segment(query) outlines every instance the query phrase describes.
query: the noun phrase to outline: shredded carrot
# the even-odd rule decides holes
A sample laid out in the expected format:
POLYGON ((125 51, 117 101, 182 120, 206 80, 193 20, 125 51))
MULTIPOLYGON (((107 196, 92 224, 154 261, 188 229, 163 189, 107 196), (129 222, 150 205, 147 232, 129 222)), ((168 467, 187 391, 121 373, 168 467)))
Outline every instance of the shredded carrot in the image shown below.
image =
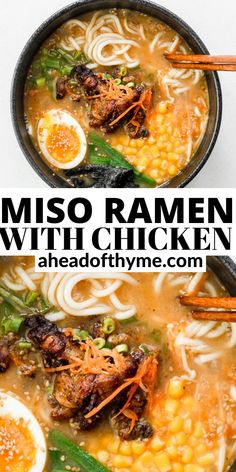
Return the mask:
MULTIPOLYGON (((96 407, 87 414, 84 418, 90 418, 96 414, 108 404, 120 393, 129 386, 133 384, 136 386, 146 390, 148 387, 142 382, 146 381, 149 386, 148 378, 145 380, 144 377, 148 376, 150 371, 152 371, 154 367, 152 366, 157 365, 157 360, 150 356, 145 359, 139 367, 137 372, 135 376, 127 380, 120 386, 110 395, 105 399, 96 407)), ((133 387, 132 391, 132 395, 129 396, 129 404, 136 390, 133 387)), ((127 404, 128 402, 126 402, 126 406, 127 404)), ((151 387, 154 388, 154 386, 151 387)))
POLYGON ((135 424, 138 419, 138 418, 137 414, 133 411, 129 409, 127 409, 123 412, 124 416, 125 416, 129 419, 131 419, 130 429, 129 432, 131 433, 135 425, 135 424))
POLYGON ((76 373, 77 372, 84 374, 95 374, 97 375, 105 373, 108 374, 117 373, 125 368, 126 364, 125 358, 114 349, 110 350, 106 349, 100 350, 96 347, 91 339, 87 338, 85 342, 80 342, 80 349, 83 354, 83 358, 77 357, 71 354, 68 360, 70 362, 66 365, 55 368, 46 368, 45 371, 51 373, 58 372, 66 370, 71 370, 76 369, 76 373), (113 362, 110 360, 113 359, 113 362))
POLYGON ((117 123, 121 119, 129 113, 129 111, 130 111, 135 108, 134 119, 135 119, 140 108, 146 109, 149 108, 151 101, 152 93, 153 92, 149 89, 142 93, 139 100, 135 102, 122 113, 114 120, 110 123, 109 122, 109 126, 112 126, 117 123))

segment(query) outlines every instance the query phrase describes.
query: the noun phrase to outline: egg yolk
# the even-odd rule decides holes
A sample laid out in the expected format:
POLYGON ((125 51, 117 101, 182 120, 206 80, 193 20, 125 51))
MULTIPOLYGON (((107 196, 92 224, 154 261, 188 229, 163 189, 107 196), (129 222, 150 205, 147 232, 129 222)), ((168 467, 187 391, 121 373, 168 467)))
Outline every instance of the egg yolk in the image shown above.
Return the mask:
POLYGON ((34 446, 34 439, 23 419, 21 420, 15 420, 7 418, 0 418, 0 472, 28 472, 35 463, 36 449, 34 446))
POLYGON ((50 155, 57 161, 62 163, 66 163, 72 161, 78 154, 80 150, 80 141, 77 133, 73 126, 69 127, 65 125, 61 124, 55 124, 49 131, 46 142, 46 147, 50 155))

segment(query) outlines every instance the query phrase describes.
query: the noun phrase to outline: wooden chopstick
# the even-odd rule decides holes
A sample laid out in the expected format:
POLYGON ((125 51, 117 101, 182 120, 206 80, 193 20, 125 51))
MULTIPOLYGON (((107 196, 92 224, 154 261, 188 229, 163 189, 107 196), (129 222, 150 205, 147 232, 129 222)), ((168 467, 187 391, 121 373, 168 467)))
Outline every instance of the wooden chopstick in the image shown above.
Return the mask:
POLYGON ((231 71, 236 71, 236 56, 212 56, 208 55, 186 54, 165 54, 165 58, 172 62, 174 67, 180 69, 206 70, 231 71))
POLYGON ((192 314, 193 319, 198 320, 212 321, 225 322, 236 322, 236 312, 216 311, 218 312, 210 311, 203 312, 201 311, 193 311, 192 314))
POLYGON ((194 297, 186 295, 180 297, 180 303, 185 306, 201 307, 206 308, 214 308, 230 310, 236 309, 236 297, 194 297))

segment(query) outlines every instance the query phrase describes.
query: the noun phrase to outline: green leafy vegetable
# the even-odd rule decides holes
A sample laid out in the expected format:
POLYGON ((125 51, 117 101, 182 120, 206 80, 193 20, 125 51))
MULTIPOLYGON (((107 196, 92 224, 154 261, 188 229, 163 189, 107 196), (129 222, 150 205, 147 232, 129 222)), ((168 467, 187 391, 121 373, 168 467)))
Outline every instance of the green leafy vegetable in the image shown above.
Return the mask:
MULTIPOLYGON (((61 454, 65 454, 68 462, 80 467, 83 472, 110 472, 107 468, 95 459, 82 448, 74 443, 61 433, 58 431, 54 430, 49 432, 49 438, 53 445, 55 447, 59 450, 61 454)), ((53 457, 54 461, 53 466, 55 470, 63 470, 63 465, 60 460, 60 467, 58 463, 59 455, 54 455, 53 457)), ((50 452, 51 461, 52 460, 52 456, 50 452)))
POLYGON ((70 76, 75 66, 79 64, 87 64, 89 61, 85 54, 81 51, 77 51, 69 52, 63 50, 62 48, 52 49, 43 48, 33 61, 31 70, 31 74, 27 82, 29 87, 34 88, 42 88, 47 85, 49 89, 53 90, 53 81, 55 77, 55 72, 58 77, 63 76, 71 77, 70 76))
POLYGON ((150 177, 146 176, 140 172, 126 160, 124 156, 120 152, 113 148, 105 141, 99 136, 95 133, 89 133, 89 163, 96 165, 109 165, 115 167, 120 167, 128 169, 132 169, 136 178, 136 182, 142 184, 152 187, 156 185, 156 181, 150 177))
POLYGON ((37 291, 29 291, 26 296, 25 299, 25 303, 27 306, 31 306, 35 303, 39 296, 39 292, 37 291))
POLYGON ((32 309, 26 305, 26 303, 19 297, 13 294, 6 289, 4 287, 0 286, 0 296, 10 305, 17 311, 32 312, 32 309))
POLYGON ((19 315, 17 311, 8 303, 4 302, 0 304, 0 315, 1 319, 0 324, 0 334, 3 335, 10 333, 8 332, 18 333, 22 324, 24 320, 24 317, 19 315))

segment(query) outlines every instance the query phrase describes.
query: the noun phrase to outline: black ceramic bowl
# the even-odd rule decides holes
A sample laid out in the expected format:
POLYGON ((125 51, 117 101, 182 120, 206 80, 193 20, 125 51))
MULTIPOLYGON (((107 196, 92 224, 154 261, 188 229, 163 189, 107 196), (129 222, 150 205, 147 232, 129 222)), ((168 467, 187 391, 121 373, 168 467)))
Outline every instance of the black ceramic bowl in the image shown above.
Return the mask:
MULTIPOLYGON (((68 20, 90 11, 108 8, 124 8, 136 10, 153 16, 163 21, 179 33, 187 42, 193 51, 198 54, 208 54, 209 52, 201 40, 193 30, 182 20, 177 16, 163 7, 148 0, 78 0, 78 1, 64 8, 52 16, 39 27, 29 40, 22 52, 16 67, 13 80, 11 100, 11 108, 14 127, 19 144, 28 161, 33 168, 46 183, 53 187, 67 187, 68 183, 61 177, 53 173, 52 171, 41 158, 35 148, 27 132, 24 117, 24 87, 27 73, 34 56, 44 41, 59 27, 68 20)), ((168 182, 163 185, 165 187, 183 187, 187 185, 201 169, 206 162, 211 153, 216 142, 220 127, 222 114, 222 97, 220 83, 217 73, 206 73, 210 102, 209 120, 205 135, 199 148, 190 162, 181 172, 168 182)))

